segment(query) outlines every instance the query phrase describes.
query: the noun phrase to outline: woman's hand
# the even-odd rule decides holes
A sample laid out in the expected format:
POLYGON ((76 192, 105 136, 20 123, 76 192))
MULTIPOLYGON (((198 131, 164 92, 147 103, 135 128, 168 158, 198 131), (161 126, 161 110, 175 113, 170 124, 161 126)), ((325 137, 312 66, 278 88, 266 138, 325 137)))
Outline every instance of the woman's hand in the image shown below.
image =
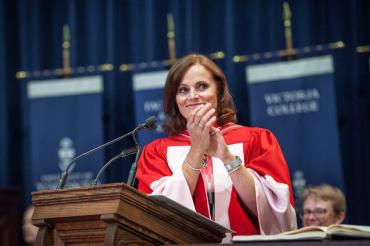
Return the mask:
POLYGON ((210 134, 210 130, 216 121, 215 110, 210 103, 208 103, 195 109, 191 114, 187 122, 187 128, 189 132, 191 141, 191 152, 195 152, 199 155, 204 155, 210 144, 210 140, 211 138, 210 134))
POLYGON ((224 139, 224 138, 219 129, 213 127, 211 130, 210 135, 210 144, 207 150, 206 149, 206 154, 209 155, 216 157, 222 160, 223 164, 228 163, 234 160, 235 156, 230 152, 228 147, 224 139))
POLYGON ((216 121, 215 110, 209 103, 198 107, 192 112, 187 120, 187 128, 189 132, 191 143, 190 151, 187 155, 182 167, 183 173, 188 184, 192 196, 194 193, 198 178, 200 169, 202 164, 202 160, 206 151, 210 144, 210 128, 214 125, 216 121))
POLYGON ((213 127, 217 119, 215 115, 216 110, 212 108, 211 104, 208 103, 204 105, 199 107, 192 112, 188 120, 187 125, 190 134, 191 144, 191 152, 198 156, 202 156, 205 154, 213 156, 221 159, 225 163, 229 163, 236 158, 231 154, 219 129, 213 127))

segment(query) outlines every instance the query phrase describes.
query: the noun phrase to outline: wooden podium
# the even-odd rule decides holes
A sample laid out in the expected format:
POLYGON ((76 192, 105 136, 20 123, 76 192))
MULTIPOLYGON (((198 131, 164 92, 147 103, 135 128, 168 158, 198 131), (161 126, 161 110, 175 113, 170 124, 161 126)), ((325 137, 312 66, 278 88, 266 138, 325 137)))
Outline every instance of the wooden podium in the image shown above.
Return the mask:
POLYGON ((163 196, 149 196, 123 183, 116 183, 84 188, 74 188, 50 191, 32 192, 32 199, 35 210, 32 218, 34 223, 39 229, 36 240, 36 245, 153 245, 199 243, 218 243, 230 230, 194 212, 163 196))

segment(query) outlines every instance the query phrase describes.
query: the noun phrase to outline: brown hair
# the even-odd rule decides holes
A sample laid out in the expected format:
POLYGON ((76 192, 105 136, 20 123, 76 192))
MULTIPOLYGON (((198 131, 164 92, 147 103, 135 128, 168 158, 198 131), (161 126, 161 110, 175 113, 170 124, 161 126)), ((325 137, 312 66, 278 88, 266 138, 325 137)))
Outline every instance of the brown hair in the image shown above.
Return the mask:
POLYGON ((307 198, 311 197, 315 197, 321 199, 325 201, 329 201, 332 203, 333 209, 335 213, 345 212, 346 210, 346 201, 345 196, 341 190, 339 188, 331 186, 327 184, 320 184, 322 185, 308 187, 304 189, 302 197, 304 202, 307 198))
POLYGON ((187 120, 181 115, 176 102, 176 96, 178 88, 184 76, 191 66, 199 64, 206 68, 211 73, 217 84, 217 107, 216 111, 218 116, 217 123, 222 126, 230 122, 236 122, 236 112, 233 99, 230 92, 224 73, 211 59, 199 54, 190 54, 178 60, 171 68, 168 73, 164 89, 164 93, 163 106, 166 117, 166 122, 163 127, 166 132, 172 135, 180 133, 186 129, 187 120))

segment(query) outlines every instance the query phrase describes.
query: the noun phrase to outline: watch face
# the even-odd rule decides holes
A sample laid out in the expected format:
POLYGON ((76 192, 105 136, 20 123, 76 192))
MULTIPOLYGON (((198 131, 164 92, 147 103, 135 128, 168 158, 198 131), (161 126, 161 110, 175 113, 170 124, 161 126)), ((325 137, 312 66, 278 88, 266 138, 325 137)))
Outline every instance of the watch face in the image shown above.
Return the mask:
POLYGON ((242 161, 240 157, 238 156, 236 156, 234 161, 231 162, 225 165, 226 168, 229 172, 240 166, 242 163, 242 161))

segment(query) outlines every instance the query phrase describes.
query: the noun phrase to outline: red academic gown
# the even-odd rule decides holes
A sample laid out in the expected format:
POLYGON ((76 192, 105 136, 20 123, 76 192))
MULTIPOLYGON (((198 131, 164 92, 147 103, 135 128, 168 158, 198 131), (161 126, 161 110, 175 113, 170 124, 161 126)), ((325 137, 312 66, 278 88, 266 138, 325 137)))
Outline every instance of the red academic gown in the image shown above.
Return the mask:
MULTIPOLYGON (((274 135, 267 129, 246 127, 230 123, 220 128, 226 143, 230 148, 237 146, 240 151, 235 153, 242 155, 243 163, 246 168, 253 170, 258 179, 254 179, 259 186, 256 199, 262 202, 257 203, 258 215, 254 214, 243 204, 234 187, 230 187, 230 192, 227 211, 229 227, 238 234, 248 235, 253 234, 261 234, 276 233, 286 230, 295 229, 296 225, 293 199, 290 179, 287 165, 282 152, 274 135), (280 218, 276 219, 277 222, 271 221, 272 225, 267 225, 268 229, 262 231, 260 227, 274 217, 274 210, 279 210, 277 217, 287 217, 286 222, 280 218), (274 198, 281 189, 281 187, 286 187, 285 198, 279 199, 274 198), (280 212, 281 208, 287 207, 289 215, 280 212), (272 203, 267 210, 264 203, 272 203), (282 206, 284 199, 287 204, 282 206), (280 203, 277 209, 275 203, 280 203), (271 186, 276 192, 270 190, 271 186), (258 219, 259 216, 267 218, 258 219), (269 194, 265 197, 265 191, 269 194), (272 211, 273 215, 268 214, 272 211), (262 180, 261 184, 258 180, 262 180)), ((157 194, 165 190, 177 189, 171 179, 177 179, 174 174, 175 172, 180 173, 177 177, 181 177, 182 168, 180 164, 175 167, 169 164, 170 159, 181 159, 176 161, 182 164, 191 144, 188 132, 185 131, 179 135, 171 136, 155 140, 144 147, 143 151, 139 160, 137 174, 137 178, 139 182, 138 189, 149 194, 153 192, 152 188, 158 186, 157 183, 160 183, 161 188, 157 194), (182 149, 188 147, 187 151, 182 149)), ((208 217, 210 217, 204 180, 204 175, 199 175, 198 182, 194 194, 191 198, 196 211, 208 217)), ((169 193, 175 194, 179 192, 188 192, 185 190, 172 191, 169 193)), ((226 169, 219 171, 227 174, 221 177, 228 177, 226 169)), ((210 161, 216 162, 221 160, 212 157, 210 161)), ((182 200, 181 196, 175 196, 174 200, 182 200)), ((224 169, 222 164, 217 167, 224 169)))

